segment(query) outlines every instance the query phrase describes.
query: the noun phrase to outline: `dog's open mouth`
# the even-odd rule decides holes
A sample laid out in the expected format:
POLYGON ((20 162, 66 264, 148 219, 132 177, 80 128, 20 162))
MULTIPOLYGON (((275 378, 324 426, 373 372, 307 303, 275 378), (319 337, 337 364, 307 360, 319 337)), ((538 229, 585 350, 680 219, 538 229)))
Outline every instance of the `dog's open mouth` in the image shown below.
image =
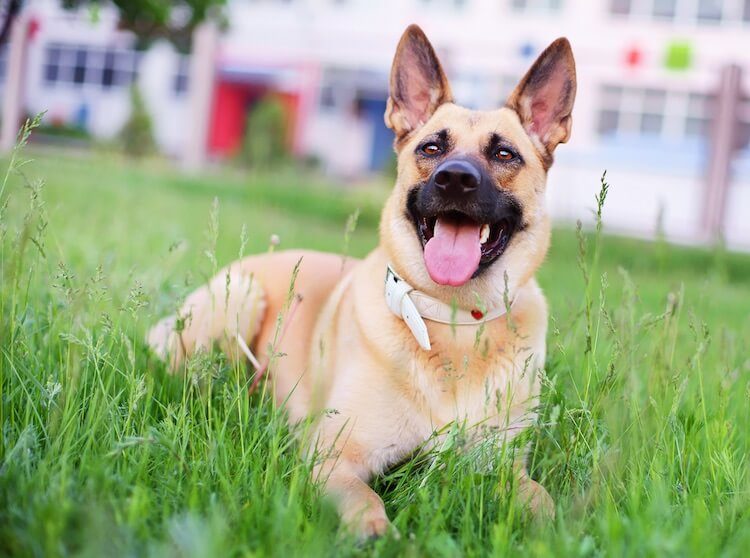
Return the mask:
POLYGON ((507 246, 514 231, 512 222, 508 219, 503 219, 494 223, 480 223, 460 211, 448 211, 433 217, 414 215, 418 234, 423 245, 425 264, 432 279, 437 283, 445 285, 458 286, 462 285, 478 274, 481 269, 489 265, 502 254, 507 246))

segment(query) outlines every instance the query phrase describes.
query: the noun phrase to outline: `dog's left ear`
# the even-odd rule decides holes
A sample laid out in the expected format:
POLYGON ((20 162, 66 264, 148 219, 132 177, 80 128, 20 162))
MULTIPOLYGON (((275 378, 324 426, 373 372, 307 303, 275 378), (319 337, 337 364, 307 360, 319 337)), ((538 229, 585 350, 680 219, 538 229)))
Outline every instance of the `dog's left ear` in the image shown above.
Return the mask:
POLYGON ((384 117, 386 125, 395 132, 397 143, 423 125, 441 104, 452 101, 452 95, 448 81, 433 48, 422 30, 416 25, 410 25, 403 34, 397 48, 390 75, 390 92, 384 117))
POLYGON ((568 139, 571 131, 572 119, 571 115, 576 93, 576 77, 575 62, 569 41, 565 38, 560 38, 555 41, 541 54, 510 96, 506 105, 517 112, 525 129, 529 135, 538 139, 550 155, 559 143, 565 143, 568 139))

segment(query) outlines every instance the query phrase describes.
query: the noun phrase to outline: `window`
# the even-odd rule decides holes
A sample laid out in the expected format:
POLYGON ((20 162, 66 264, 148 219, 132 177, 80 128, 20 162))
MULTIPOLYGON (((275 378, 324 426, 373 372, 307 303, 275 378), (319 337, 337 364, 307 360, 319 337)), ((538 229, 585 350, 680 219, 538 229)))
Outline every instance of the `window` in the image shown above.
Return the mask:
POLYGON ((0 81, 4 81, 5 79, 7 69, 8 47, 8 43, 0 43, 0 81))
POLYGON ((625 137, 656 138, 662 140, 680 141, 707 137, 710 126, 711 106, 714 100, 714 96, 699 92, 671 91, 659 88, 627 88, 615 85, 604 85, 600 91, 600 106, 597 123, 597 134, 602 137, 625 137))
MULTIPOLYGON (((354 106, 357 88, 363 81, 362 76, 355 70, 349 70, 336 67, 325 69, 323 73, 321 87, 319 91, 319 97, 318 101, 321 112, 330 114, 339 113, 348 113, 354 106)), ((383 82, 387 83, 387 79, 383 82)))
POLYGON ((670 21, 674 19, 676 14, 677 0, 654 0, 652 12, 654 19, 670 21))
POLYGON ((600 136, 607 136, 614 135, 618 130, 620 126, 620 119, 623 91, 623 87, 613 86, 603 86, 601 94, 601 108, 599 113, 598 132, 600 136))
POLYGON ((672 22, 684 24, 717 25, 725 23, 750 23, 750 0, 635 0, 609 0, 609 11, 613 16, 647 18, 663 22, 672 22))
POLYGON ((697 18, 700 23, 707 23, 712 24, 719 23, 722 18, 722 10, 723 0, 698 0, 697 18))
POLYGON ((632 9, 631 0, 612 0, 610 6, 610 12, 615 15, 629 15, 632 9))
POLYGON ((666 95, 666 91, 659 89, 647 89, 643 91, 642 109, 640 119, 640 133, 643 135, 660 135, 662 131, 664 118, 666 95))
POLYGON ((85 76, 86 68, 86 57, 87 53, 85 49, 80 49, 75 52, 75 63, 73 71, 73 82, 77 84, 83 84, 85 76))
POLYGON ((105 53, 104 62, 102 72, 102 84, 106 89, 112 86, 114 82, 114 75, 115 57, 114 52, 110 51, 105 53))
POLYGON ((428 4, 432 6, 440 5, 440 6, 456 8, 462 8, 467 2, 467 0, 421 0, 423 4, 428 4))
POLYGON ((69 45, 54 43, 47 46, 43 68, 43 78, 46 85, 55 86, 64 84, 79 87, 86 86, 107 89, 126 86, 132 83, 137 73, 138 53, 132 50, 95 47, 83 45, 69 45))
POLYGON ((334 89, 331 85, 327 85, 322 87, 320 93, 320 105, 322 110, 327 110, 334 109, 337 105, 336 101, 336 97, 334 89))
POLYGON ((688 106, 687 111, 688 115, 686 120, 685 133, 686 137, 707 137, 709 132, 710 124, 711 105, 713 102, 713 97, 706 94, 698 93, 690 93, 688 97, 688 106))
POLYGON ((44 67, 45 81, 52 84, 58 80, 59 72, 59 67, 61 56, 61 49, 57 47, 47 47, 46 60, 44 67))
POLYGON ((451 82, 452 91, 459 104, 472 109, 485 110, 493 110, 505 105, 509 96, 513 91, 521 76, 515 74, 474 72, 462 72, 452 76, 451 82))
POLYGON ((188 88, 190 57, 188 56, 181 56, 178 61, 173 83, 173 92, 178 96, 185 94, 188 88))
POLYGON ((745 152, 750 157, 750 100, 745 100, 740 109, 740 114, 737 143, 738 149, 745 152))
POLYGON ((563 0, 510 0, 510 5, 514 12, 543 12, 558 11, 561 9, 563 0))

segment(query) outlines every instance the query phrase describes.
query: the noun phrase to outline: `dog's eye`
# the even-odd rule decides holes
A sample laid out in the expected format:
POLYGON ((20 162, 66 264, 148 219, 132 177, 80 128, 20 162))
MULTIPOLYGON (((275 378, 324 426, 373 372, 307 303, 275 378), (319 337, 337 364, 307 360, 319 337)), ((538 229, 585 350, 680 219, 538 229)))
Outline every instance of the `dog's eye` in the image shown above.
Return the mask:
POLYGON ((502 161, 509 161, 515 158, 517 156, 511 150, 503 148, 499 148, 495 153, 495 159, 502 161))
POLYGON ((438 144, 434 143, 426 143, 421 148, 422 153, 429 156, 434 156, 439 154, 443 151, 438 144))

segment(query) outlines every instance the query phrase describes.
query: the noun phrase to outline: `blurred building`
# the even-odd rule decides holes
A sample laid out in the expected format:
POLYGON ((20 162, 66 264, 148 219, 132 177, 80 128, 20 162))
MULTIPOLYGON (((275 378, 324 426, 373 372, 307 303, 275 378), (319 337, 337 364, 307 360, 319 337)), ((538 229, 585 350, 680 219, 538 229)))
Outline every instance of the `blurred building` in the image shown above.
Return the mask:
MULTIPOLYGON (((285 106, 289 144, 296 154, 317 158, 328 172, 343 177, 355 177, 387 167, 392 161, 391 133, 383 123, 389 68, 399 35, 410 22, 420 23, 434 44, 450 76, 457 102, 477 108, 497 108, 538 53, 561 34, 571 39, 578 64, 578 93, 572 141, 558 149, 557 162, 550 173, 549 204, 556 219, 587 219, 604 169, 612 186, 606 210, 606 224, 612 230, 647 236, 662 234, 676 241, 701 242, 719 229, 730 246, 750 248, 750 104, 736 79, 750 73, 750 0, 379 0, 229 0, 227 27, 218 37, 208 84, 211 95, 206 131, 197 138, 215 160, 232 156, 242 145, 248 114, 261 99, 272 96, 285 106), (711 166, 728 154, 727 175, 711 166), (735 105, 722 123, 719 115, 728 102, 735 105), (733 135, 719 143, 717 134, 733 135)), ((60 9, 55 0, 30 0, 27 6, 33 26, 24 84, 25 108, 30 114, 46 108, 49 121, 77 125, 100 137, 112 137, 129 115, 129 84, 137 81, 153 117, 158 143, 165 152, 179 157, 196 128, 194 109, 189 108, 189 57, 178 54, 169 44, 158 44, 144 52, 134 50, 134 37, 118 30, 115 14, 103 7, 94 22, 89 12, 70 13, 60 9)))

